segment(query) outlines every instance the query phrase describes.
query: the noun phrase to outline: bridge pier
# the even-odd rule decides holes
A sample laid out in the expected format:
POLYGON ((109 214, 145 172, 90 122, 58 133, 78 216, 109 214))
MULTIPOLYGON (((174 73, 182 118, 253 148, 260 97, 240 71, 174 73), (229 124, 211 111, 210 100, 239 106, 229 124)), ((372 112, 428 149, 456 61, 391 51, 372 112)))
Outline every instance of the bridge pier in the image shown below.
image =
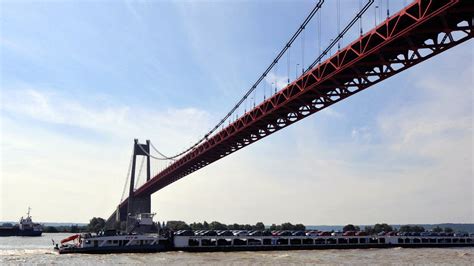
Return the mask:
POLYGON ((139 213, 151 213, 151 197, 150 195, 142 197, 135 197, 134 194, 135 187, 136 157, 139 156, 145 156, 147 159, 146 171, 147 173, 146 180, 149 181, 151 176, 150 165, 150 141, 146 139, 146 144, 142 144, 138 143, 138 139, 134 139, 134 147, 133 152, 131 173, 130 180, 129 194, 127 206, 127 212, 125 215, 121 214, 118 215, 121 222, 125 220, 122 219, 125 218, 127 231, 134 226, 135 221, 134 217, 139 213))
POLYGON ((136 156, 145 156, 147 160, 146 169, 146 181, 148 182, 151 177, 150 152, 150 141, 148 140, 143 144, 138 143, 138 139, 134 139, 134 144, 132 162, 130 177, 129 195, 128 198, 127 205, 119 205, 114 213, 109 218, 106 224, 106 228, 122 229, 124 225, 127 231, 133 227, 135 223, 135 216, 140 213, 151 213, 151 195, 136 197, 134 194, 135 188, 136 156))

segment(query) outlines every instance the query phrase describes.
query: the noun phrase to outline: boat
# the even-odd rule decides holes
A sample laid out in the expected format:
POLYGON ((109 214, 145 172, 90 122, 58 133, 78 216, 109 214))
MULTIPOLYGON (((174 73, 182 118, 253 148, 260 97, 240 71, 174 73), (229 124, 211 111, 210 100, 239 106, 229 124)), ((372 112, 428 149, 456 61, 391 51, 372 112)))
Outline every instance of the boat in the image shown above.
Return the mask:
POLYGON ((231 251, 294 250, 327 249, 356 249, 379 248, 393 248, 397 247, 408 248, 465 247, 474 247, 474 235, 463 234, 441 235, 407 235, 387 234, 371 235, 355 233, 338 235, 325 232, 314 234, 310 232, 299 231, 295 232, 287 231, 271 234, 263 233, 264 231, 255 232, 239 231, 201 231, 182 230, 177 232, 161 230, 154 230, 157 232, 146 232, 140 229, 146 228, 152 224, 152 214, 139 214, 136 223, 132 223, 132 230, 127 233, 121 233, 114 230, 103 231, 96 234, 76 234, 63 239, 60 244, 56 244, 55 249, 59 254, 76 253, 123 253, 146 252, 181 251, 196 252, 231 251))
POLYGON ((142 213, 134 217, 134 222, 133 226, 129 232, 124 233, 114 230, 108 230, 99 232, 94 234, 90 233, 85 233, 72 235, 62 240, 58 244, 53 241, 54 248, 59 254, 78 253, 100 254, 101 253, 149 253, 153 252, 166 251, 171 249, 169 236, 162 234, 157 229, 154 233, 152 230, 142 230, 145 228, 150 228, 153 224, 152 218, 155 214, 147 213, 142 213))
POLYGON ((18 224, 5 223, 0 226, 0 236, 41 236, 43 231, 42 225, 38 223, 34 223, 30 214, 30 207, 28 210, 26 218, 21 217, 21 218, 18 224))
POLYGON ((111 253, 149 253, 169 250, 169 242, 167 237, 164 237, 157 234, 123 234, 107 231, 96 234, 77 234, 62 240, 60 246, 56 244, 55 249, 59 254, 78 253, 98 254, 111 253))
POLYGON ((405 248, 436 248, 459 247, 474 247, 474 236, 450 237, 385 236, 315 236, 307 235, 297 236, 293 235, 283 236, 265 236, 235 235, 230 236, 224 235, 186 235, 132 234, 100 233, 96 235, 86 234, 79 234, 71 236, 61 241, 61 246, 56 245, 55 249, 59 254, 78 253, 132 253, 176 251, 199 252, 261 251, 282 250, 342 249, 394 248, 398 247, 405 248))

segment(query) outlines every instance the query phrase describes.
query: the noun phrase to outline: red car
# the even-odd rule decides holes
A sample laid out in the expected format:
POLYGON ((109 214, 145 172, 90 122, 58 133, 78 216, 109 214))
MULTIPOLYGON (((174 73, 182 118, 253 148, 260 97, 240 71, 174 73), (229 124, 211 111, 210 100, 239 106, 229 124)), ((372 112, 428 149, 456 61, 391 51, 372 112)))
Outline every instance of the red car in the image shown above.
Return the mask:
POLYGON ((347 231, 343 233, 343 236, 355 236, 355 233, 357 232, 353 231, 347 231))

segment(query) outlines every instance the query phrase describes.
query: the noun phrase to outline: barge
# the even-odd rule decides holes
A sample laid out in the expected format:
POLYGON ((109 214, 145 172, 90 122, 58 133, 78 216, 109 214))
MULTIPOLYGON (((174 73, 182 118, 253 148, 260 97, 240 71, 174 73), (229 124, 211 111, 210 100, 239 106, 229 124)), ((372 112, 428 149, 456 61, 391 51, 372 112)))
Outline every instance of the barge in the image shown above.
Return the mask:
POLYGON ((219 251, 253 251, 331 249, 356 249, 379 248, 389 248, 400 247, 404 248, 449 247, 474 247, 474 236, 460 237, 443 237, 367 236, 175 236, 171 234, 167 236, 156 234, 93 235, 89 234, 78 234, 61 241, 61 246, 54 247, 60 254, 75 253, 144 253, 170 251, 208 252, 219 251))
POLYGON ((412 236, 408 237, 402 236, 226 236, 174 236, 173 243, 174 250, 191 251, 207 251, 246 251, 269 250, 294 250, 327 249, 356 249, 379 248, 392 248, 396 247, 409 248, 436 247, 474 247, 474 236, 460 237, 448 236, 450 237, 417 237, 412 236))
MULTIPOLYGON (((188 231, 177 232, 158 230, 157 232, 151 233, 133 231, 123 234, 112 230, 94 234, 76 234, 62 240, 60 244, 56 244, 55 248, 60 254, 75 253, 142 253, 172 251, 205 252, 222 251, 253 251, 331 249, 350 249, 389 248, 400 247, 404 248, 443 247, 474 247, 474 235, 446 235, 442 236, 420 235, 403 236, 395 235, 340 235, 336 234, 332 235, 328 232, 322 232, 321 234, 287 231, 277 234, 272 234, 268 231, 257 231, 253 232, 239 231, 233 232, 228 230, 219 232, 213 231, 207 231, 203 233, 188 231)), ((152 224, 152 214, 140 214, 133 229, 144 228, 152 224)))
POLYGON ((55 250, 57 250, 59 254, 78 253, 98 254, 121 253, 150 253, 154 252, 167 251, 171 249, 170 245, 169 238, 160 236, 155 234, 142 234, 138 235, 134 234, 126 235, 122 235, 118 234, 114 235, 107 235, 75 234, 61 241, 61 246, 56 245, 55 250))
POLYGON ((123 234, 114 230, 103 231, 96 234, 86 233, 73 235, 60 241, 60 245, 53 242, 54 248, 59 254, 78 253, 87 253, 91 254, 106 253, 148 253, 172 250, 171 235, 163 235, 158 232, 152 232, 151 228, 153 224, 153 216, 156 214, 146 213, 141 213, 133 217, 133 224, 128 233, 123 234))

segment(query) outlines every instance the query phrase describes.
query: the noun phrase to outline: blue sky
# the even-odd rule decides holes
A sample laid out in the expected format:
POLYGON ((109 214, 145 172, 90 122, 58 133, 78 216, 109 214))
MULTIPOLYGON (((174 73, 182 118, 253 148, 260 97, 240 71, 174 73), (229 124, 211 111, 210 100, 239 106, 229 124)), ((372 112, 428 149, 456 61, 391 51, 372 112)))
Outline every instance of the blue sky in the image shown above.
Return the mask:
MULTIPOLYGON (((227 112, 260 75, 313 7, 315 1, 174 1, 2 1, 1 6, 0 58, 1 62, 1 189, 0 220, 16 220, 30 204, 38 220, 83 222, 94 216, 108 216, 120 198, 134 138, 150 139, 164 152, 170 154, 181 151, 199 138, 227 112)), ((253 223, 261 220, 266 223, 291 221, 309 224, 329 224, 390 222, 394 223, 473 222, 473 218, 472 100, 473 46, 472 40, 296 124, 185 178, 154 195, 153 206, 159 219, 206 220, 253 223)), ((326 1, 322 16, 323 24, 321 42, 324 47, 336 34, 335 1, 326 1)), ((305 33, 305 65, 309 64, 318 52, 317 31, 313 22, 305 33)), ((301 42, 297 40, 290 56, 290 78, 295 76, 296 64, 302 64, 301 42)), ((360 1, 343 1, 341 26, 345 24, 360 1)), ((288 77, 286 59, 272 73, 281 83, 288 77)), ((374 25, 374 10, 370 9, 364 20, 364 30, 374 25)), ((257 91, 257 102, 263 98, 263 89, 270 90, 272 80, 267 80, 257 91)), ((341 45, 347 44, 359 31, 353 29, 341 45)), ((404 3, 391 1, 390 9, 395 12, 404 3)), ((156 163, 152 166, 156 171, 164 166, 156 163)))

